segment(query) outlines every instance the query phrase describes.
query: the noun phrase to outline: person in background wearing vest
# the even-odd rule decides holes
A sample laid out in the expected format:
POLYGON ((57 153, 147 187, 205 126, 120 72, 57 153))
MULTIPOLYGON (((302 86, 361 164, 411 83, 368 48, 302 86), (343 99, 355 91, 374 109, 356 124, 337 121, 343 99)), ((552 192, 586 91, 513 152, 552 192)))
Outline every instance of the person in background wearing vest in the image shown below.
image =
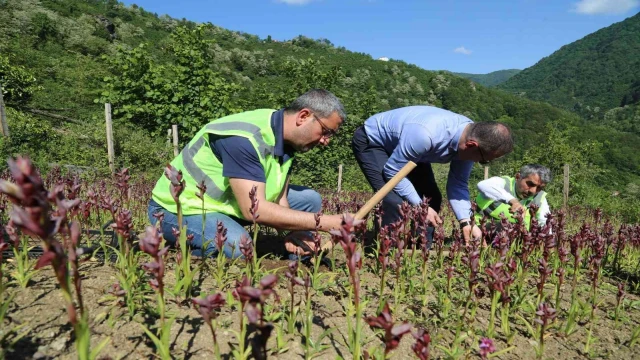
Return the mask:
MULTIPOLYGON (((222 222, 228 231, 224 254, 230 258, 241 257, 239 243, 242 235, 250 236, 244 227, 251 224, 251 202, 249 193, 253 187, 257 187, 257 198, 259 202, 257 223, 281 230, 315 230, 315 214, 321 210, 321 197, 316 191, 302 186, 289 185, 290 168, 296 153, 306 152, 318 145, 326 146, 346 118, 344 107, 338 98, 327 90, 313 89, 300 96, 287 107, 279 110, 261 109, 235 114, 214 120, 202 128, 170 164, 182 172, 187 187, 179 197, 188 234, 194 236, 191 244, 194 255, 208 256, 218 251, 214 245, 218 221, 222 222), (204 198, 204 240, 202 236, 203 220, 202 214, 203 200, 197 197, 198 186, 203 180, 206 186, 204 198)), ((172 245, 177 241, 171 229, 178 228, 175 202, 171 196, 169 180, 163 174, 153 190, 148 209, 148 217, 153 225, 157 221, 153 214, 164 213, 162 228, 165 239, 172 245)), ((284 241, 286 249, 293 254, 301 254, 303 248, 307 253, 314 244, 308 233, 300 239, 299 231, 284 241)), ((323 215, 320 222, 320 231, 340 228, 343 215, 323 215)))
MULTIPOLYGON (((475 123, 465 116, 446 110, 430 106, 410 106, 376 114, 366 120, 362 126, 355 131, 352 141, 352 149, 358 163, 373 190, 377 191, 409 161, 415 162, 418 166, 384 198, 382 204, 382 226, 392 223, 400 218, 399 205, 406 201, 415 206, 421 203, 423 197, 430 198, 428 218, 431 224, 440 224, 442 221, 438 214, 441 206, 442 196, 434 178, 431 163, 451 163, 447 183, 447 197, 459 222, 466 242, 472 237, 476 238, 481 236, 480 228, 471 225, 470 217, 473 216, 471 209, 468 181, 474 162, 485 164, 512 151, 513 143, 510 129, 501 123, 493 122, 485 122, 475 123)), ((433 227, 429 227, 427 235, 430 243, 433 233, 433 227)))
MULTIPOLYGON (((475 217, 478 224, 484 215, 493 220, 500 220, 502 214, 509 222, 516 223, 514 214, 519 211, 524 211, 524 218, 526 229, 530 228, 531 215, 527 208, 531 203, 538 206, 536 217, 540 226, 544 226, 550 210, 546 197, 545 186, 553 180, 549 168, 536 164, 528 164, 523 166, 514 178, 506 176, 500 177, 496 176, 479 182, 477 186, 479 191, 476 201, 478 206, 475 217)), ((497 221, 493 221, 496 225, 497 221)))

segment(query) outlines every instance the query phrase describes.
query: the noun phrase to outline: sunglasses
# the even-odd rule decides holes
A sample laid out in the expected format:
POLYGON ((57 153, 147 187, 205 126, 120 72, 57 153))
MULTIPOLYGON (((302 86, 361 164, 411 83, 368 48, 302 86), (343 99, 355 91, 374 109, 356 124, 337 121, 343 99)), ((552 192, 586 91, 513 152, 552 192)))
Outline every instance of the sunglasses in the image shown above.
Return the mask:
POLYGON ((484 165, 488 164, 492 161, 490 160, 486 160, 486 159, 482 150, 481 147, 478 146, 478 149, 480 153, 481 157, 481 162, 480 160, 479 164, 484 165))

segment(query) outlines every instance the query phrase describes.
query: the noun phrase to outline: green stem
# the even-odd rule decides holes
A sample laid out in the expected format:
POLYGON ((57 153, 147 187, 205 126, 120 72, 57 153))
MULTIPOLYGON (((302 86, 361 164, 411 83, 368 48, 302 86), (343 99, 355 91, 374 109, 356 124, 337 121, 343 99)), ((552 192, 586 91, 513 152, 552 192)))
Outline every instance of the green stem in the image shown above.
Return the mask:
POLYGON ((493 291, 492 297, 491 308, 490 319, 487 332, 487 337, 492 338, 493 338, 494 333, 495 315, 496 310, 500 296, 500 292, 498 291, 493 291))

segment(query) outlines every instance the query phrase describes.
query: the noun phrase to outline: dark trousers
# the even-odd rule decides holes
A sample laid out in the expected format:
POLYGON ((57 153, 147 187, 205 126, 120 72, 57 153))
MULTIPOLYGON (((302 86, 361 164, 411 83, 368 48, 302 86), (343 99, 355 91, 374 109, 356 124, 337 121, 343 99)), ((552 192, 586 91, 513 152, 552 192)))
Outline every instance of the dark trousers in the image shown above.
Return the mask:
MULTIPOLYGON (((374 192, 376 192, 384 186, 386 182, 383 175, 383 169, 390 156, 383 147, 371 144, 370 143, 363 127, 361 125, 354 133, 352 141, 352 150, 359 165, 362 171, 374 192)), ((431 165, 428 163, 419 163, 415 169, 406 177, 412 183, 420 197, 425 197, 430 198, 429 204, 436 212, 440 211, 442 200, 442 196, 435 179, 431 165)), ((399 206, 404 200, 395 191, 391 191, 383 198, 382 205, 383 214, 382 219, 382 226, 392 223, 400 218, 399 206)), ((429 229, 430 236, 433 229, 429 229)))

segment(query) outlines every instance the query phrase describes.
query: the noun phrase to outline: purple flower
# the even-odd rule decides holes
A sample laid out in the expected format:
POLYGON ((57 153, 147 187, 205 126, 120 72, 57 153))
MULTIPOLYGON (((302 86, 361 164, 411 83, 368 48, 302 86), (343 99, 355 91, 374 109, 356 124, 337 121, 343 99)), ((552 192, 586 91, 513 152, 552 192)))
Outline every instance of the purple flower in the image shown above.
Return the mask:
POLYGON ((217 313, 226 303, 226 301, 221 293, 215 293, 217 294, 209 295, 204 298, 196 298, 192 299, 192 303, 198 306, 198 310, 205 322, 209 323, 213 319, 217 318, 217 313))
POLYGON ((416 341, 411 347, 417 357, 421 360, 429 360, 429 348, 431 340, 430 335, 425 329, 421 328, 417 332, 412 334, 416 341))
POLYGON ((411 325, 405 322, 405 323, 394 325, 388 303, 385 302, 384 308, 377 317, 368 317, 364 320, 373 328, 379 328, 385 331, 384 339, 385 345, 385 354, 387 354, 398 346, 401 339, 405 334, 409 333, 411 329, 411 325))
POLYGON ((480 340, 479 347, 479 353, 482 358, 483 359, 487 359, 488 355, 496 351, 496 349, 493 340, 492 340, 488 338, 483 338, 480 340))

